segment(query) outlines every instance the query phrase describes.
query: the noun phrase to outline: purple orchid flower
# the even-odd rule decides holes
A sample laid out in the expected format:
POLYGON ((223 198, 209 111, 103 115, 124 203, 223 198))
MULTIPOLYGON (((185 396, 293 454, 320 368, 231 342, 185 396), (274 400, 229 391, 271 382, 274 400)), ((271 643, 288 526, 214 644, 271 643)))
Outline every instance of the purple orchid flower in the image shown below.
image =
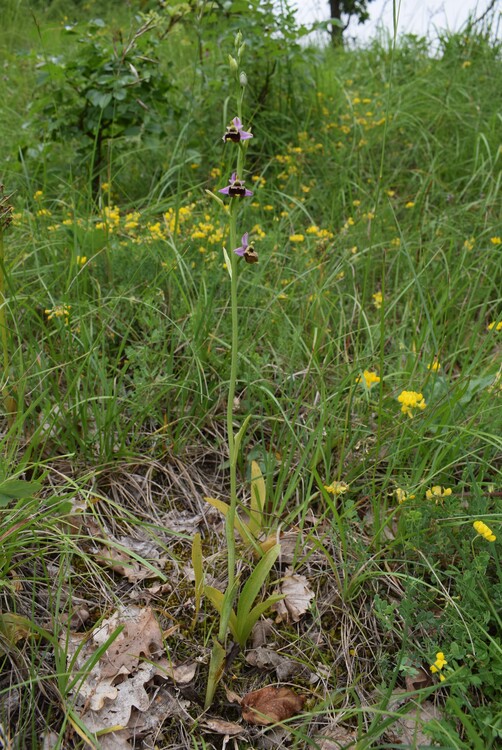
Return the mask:
POLYGON ((230 141, 234 142, 238 142, 242 141, 247 140, 253 137, 252 133, 244 131, 241 121, 239 117, 234 117, 229 126, 227 126, 225 135, 223 137, 224 142, 230 141))
POLYGON ((249 235, 247 232, 242 236, 241 243, 242 241, 242 246, 235 249, 234 251, 238 256, 243 257, 247 263, 252 264, 258 262, 258 256, 253 246, 249 244, 249 235))
POLYGON ((244 181, 237 179, 237 175, 235 171, 231 177, 229 181, 229 185, 223 189, 219 189, 218 192, 227 195, 231 197, 245 197, 252 196, 253 192, 249 190, 244 188, 244 181))

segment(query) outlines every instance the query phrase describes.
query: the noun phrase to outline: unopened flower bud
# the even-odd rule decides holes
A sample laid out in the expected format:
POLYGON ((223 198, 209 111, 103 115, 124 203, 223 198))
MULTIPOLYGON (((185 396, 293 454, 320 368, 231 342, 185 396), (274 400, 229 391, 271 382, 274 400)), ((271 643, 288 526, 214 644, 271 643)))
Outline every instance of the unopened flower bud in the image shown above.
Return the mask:
POLYGON ((239 47, 237 54, 239 61, 244 51, 246 45, 245 42, 239 47))
POLYGON ((234 44, 236 49, 241 45, 242 41, 242 32, 239 30, 236 35, 235 37, 234 44))
POLYGON ((230 55, 229 56, 229 65, 232 72, 236 72, 238 69, 238 63, 236 59, 230 55))
POLYGON ((242 71, 239 76, 239 82, 241 86, 241 87, 245 88, 247 85, 248 81, 246 73, 243 71, 242 71))

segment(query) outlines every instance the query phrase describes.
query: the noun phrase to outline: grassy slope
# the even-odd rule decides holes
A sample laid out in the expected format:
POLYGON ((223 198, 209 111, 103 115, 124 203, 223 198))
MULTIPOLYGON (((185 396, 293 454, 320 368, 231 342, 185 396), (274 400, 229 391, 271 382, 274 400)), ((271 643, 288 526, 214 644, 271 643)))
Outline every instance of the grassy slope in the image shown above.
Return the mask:
MULTIPOLYGON (((408 673, 433 663, 438 651, 446 653, 448 686, 425 685, 444 717, 433 729, 444 747, 493 747, 501 714, 494 675, 501 672, 499 546, 476 536, 471 522, 484 519, 496 534, 501 512, 497 461, 500 455, 500 332, 488 325, 500 322, 500 118, 496 111, 499 60, 492 46, 475 34, 444 41, 442 58, 431 58, 420 44, 408 39, 394 51, 379 43, 365 51, 328 54, 315 69, 296 57, 279 68, 264 108, 253 109, 252 175, 256 195, 243 209, 242 230, 253 230, 261 262, 243 269, 239 281, 241 332, 237 423, 252 414, 242 451, 241 496, 246 502, 251 459, 259 460, 267 479, 269 526, 298 533, 295 570, 308 578, 317 596, 311 612, 296 626, 277 625, 270 645, 323 677, 314 686, 299 677, 297 685, 308 697, 306 717, 293 725, 292 745, 300 747, 337 716, 368 748, 394 741, 382 710, 408 673), (397 397, 404 389, 422 393, 427 406, 411 419, 401 413, 397 397), (449 495, 428 500, 426 491, 435 485, 452 489, 449 495), (379 375, 381 381, 368 388, 360 378, 365 369, 379 375), (350 490, 338 495, 324 488, 345 481, 350 490)), ((42 21, 39 37, 21 4, 10 3, 12 26, 24 18, 23 33, 2 36, 7 58, 1 119, 14 124, 3 133, 4 184, 16 188, 14 226, 5 234, 9 365, 4 394, 16 400, 16 411, 3 419, 4 476, 43 481, 34 500, 8 501, 3 509, 2 610, 19 614, 55 634, 84 601, 90 615, 86 628, 131 596, 131 584, 99 563, 89 538, 153 537, 166 560, 165 570, 176 585, 169 595, 153 600, 159 617, 178 623, 183 634, 168 641, 174 657, 203 656, 215 621, 208 603, 195 633, 188 632, 194 594, 183 567, 190 556, 192 532, 170 533, 167 513, 207 514, 206 494, 226 498, 225 400, 229 358, 228 283, 220 248, 225 241, 224 216, 203 192, 225 184, 230 156, 220 147, 221 112, 227 48, 209 43, 204 78, 197 73, 194 29, 176 31, 163 51, 181 88, 165 141, 115 145, 97 202, 93 201, 87 163, 67 140, 33 152, 41 130, 26 108, 35 98, 35 58, 65 49, 59 21, 42 21), (60 521, 69 512, 79 529, 60 521), (69 508, 78 499, 85 514, 69 508)), ((42 637, 27 638, 23 627, 16 636, 8 629, 0 688, 7 705, 1 718, 24 747, 36 747, 43 720, 64 736, 63 707, 71 705, 64 669, 42 637)), ((225 568, 221 529, 211 516, 203 525, 207 571, 221 581, 225 568)), ((239 658, 233 671, 240 694, 268 681, 239 658)), ((184 746, 183 733, 168 721, 159 747, 184 746)), ((250 102, 257 101, 259 65, 250 54, 250 102)), ((232 718, 236 715, 221 702, 214 713, 232 718)), ((196 723, 189 730, 195 747, 202 737, 196 723)), ((194 689, 203 694, 204 669, 194 689)))

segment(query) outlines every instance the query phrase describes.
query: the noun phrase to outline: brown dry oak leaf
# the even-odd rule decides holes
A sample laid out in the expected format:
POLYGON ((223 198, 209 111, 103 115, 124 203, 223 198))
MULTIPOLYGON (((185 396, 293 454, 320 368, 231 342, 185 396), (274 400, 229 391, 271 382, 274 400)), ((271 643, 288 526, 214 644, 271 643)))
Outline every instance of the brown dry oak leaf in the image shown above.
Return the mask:
POLYGON ((229 736, 235 736, 244 732, 244 727, 236 723, 217 719, 208 719, 203 722, 202 727, 207 730, 214 733, 229 736))
POLYGON ((276 622, 298 622, 302 616, 309 608, 311 600, 314 598, 314 594, 305 576, 293 574, 292 568, 288 568, 281 585, 281 592, 285 597, 273 605, 273 609, 277 612, 276 622))
POLYGON ((249 723, 264 726, 285 720, 297 714, 302 710, 305 700, 305 696, 299 696, 287 687, 269 686, 246 694, 241 701, 242 715, 243 719, 249 723))

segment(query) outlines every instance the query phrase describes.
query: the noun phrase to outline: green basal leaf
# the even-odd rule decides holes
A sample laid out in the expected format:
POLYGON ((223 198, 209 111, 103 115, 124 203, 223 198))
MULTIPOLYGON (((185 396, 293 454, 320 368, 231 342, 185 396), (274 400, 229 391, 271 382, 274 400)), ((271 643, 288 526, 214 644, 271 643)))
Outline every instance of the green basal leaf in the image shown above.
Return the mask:
POLYGON ((193 627, 195 625, 200 608, 200 604, 204 588, 203 558, 202 554, 201 537, 200 533, 195 533, 192 545, 192 566, 194 571, 195 609, 192 625, 193 627))
POLYGON ((243 625, 247 620, 254 602, 280 552, 280 545, 276 544, 262 557, 249 577, 240 594, 237 609, 237 615, 238 631, 243 628, 243 625))
POLYGON ((266 500, 266 487, 260 467, 256 461, 252 461, 251 468, 251 493, 250 510, 248 528, 255 537, 259 534, 263 526, 263 512, 266 500))
POLYGON ((210 661, 208 678, 206 690, 205 705, 206 710, 210 706, 213 700, 216 687, 223 674, 226 655, 225 648, 215 638, 213 645, 210 661))
POLYGON ((249 613, 246 620, 242 623, 239 621, 237 622, 238 632, 236 640, 243 649, 247 641, 255 624, 262 614, 263 614, 274 604, 284 598, 283 593, 271 596, 264 601, 256 605, 249 613))
MULTIPOLYGON (((222 592, 215 588, 210 586, 204 586, 204 594, 222 617, 225 596, 222 592)), ((234 638, 237 640, 237 620, 233 608, 230 612, 228 622, 228 626, 234 638)))
POLYGON ((42 489, 42 484, 37 481, 28 481, 13 479, 0 482, 0 507, 5 507, 12 499, 22 500, 31 498, 42 489))

